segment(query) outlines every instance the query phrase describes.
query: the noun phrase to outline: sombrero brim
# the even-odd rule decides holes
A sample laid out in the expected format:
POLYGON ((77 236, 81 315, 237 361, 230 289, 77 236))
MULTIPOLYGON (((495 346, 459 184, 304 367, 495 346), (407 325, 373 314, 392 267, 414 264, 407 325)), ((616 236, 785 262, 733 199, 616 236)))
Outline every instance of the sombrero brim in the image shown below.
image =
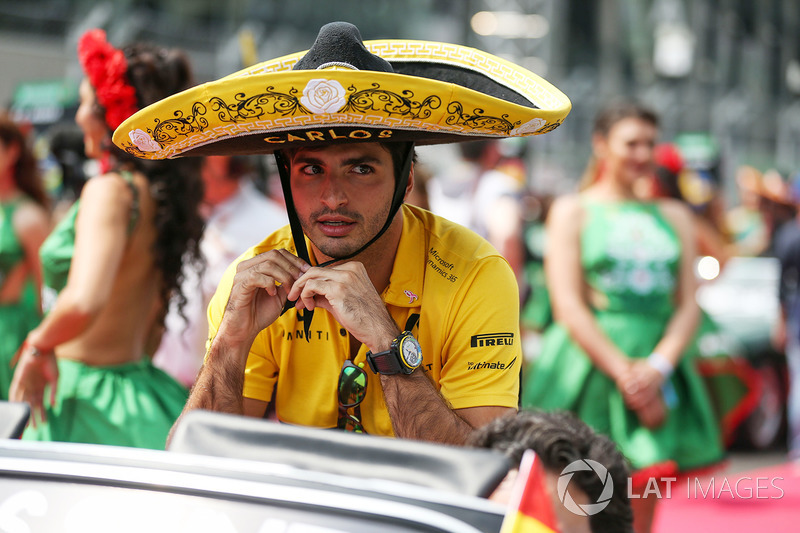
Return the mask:
POLYGON ((562 92, 534 73, 494 55, 459 45, 424 41, 382 40, 363 42, 367 49, 390 63, 395 72, 356 70, 334 66, 319 70, 291 70, 306 52, 296 53, 265 62, 177 94, 142 109, 122 123, 113 134, 114 144, 139 158, 162 159, 188 155, 213 155, 270 153, 278 149, 327 143, 414 140, 417 145, 543 134, 559 126, 572 108, 569 100, 562 92))

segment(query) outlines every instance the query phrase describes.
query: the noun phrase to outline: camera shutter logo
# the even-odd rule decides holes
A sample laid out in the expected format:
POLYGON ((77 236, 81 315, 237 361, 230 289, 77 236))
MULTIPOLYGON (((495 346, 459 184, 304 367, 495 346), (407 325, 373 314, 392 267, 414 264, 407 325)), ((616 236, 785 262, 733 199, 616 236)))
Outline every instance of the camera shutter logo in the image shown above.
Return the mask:
POLYGON ((559 477, 557 484, 557 490, 559 498, 567 510, 577 515, 586 516, 594 515, 602 511, 610 502, 613 492, 613 481, 606 468, 601 464, 595 461, 588 459, 582 459, 571 463, 564 468, 559 477), (603 489, 596 503, 586 504, 579 504, 574 501, 568 490, 568 486, 575 472, 579 471, 593 471, 603 483, 603 489))

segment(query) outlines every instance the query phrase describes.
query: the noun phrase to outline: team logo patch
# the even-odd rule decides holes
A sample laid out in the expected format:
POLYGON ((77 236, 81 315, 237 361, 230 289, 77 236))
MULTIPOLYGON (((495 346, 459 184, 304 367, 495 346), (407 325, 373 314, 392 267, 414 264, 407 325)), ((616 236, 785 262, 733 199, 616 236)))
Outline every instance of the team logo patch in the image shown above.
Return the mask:
POLYGON ((480 347, 501 346, 512 346, 514 343, 514 333, 492 333, 490 334, 481 334, 472 336, 470 342, 470 346, 474 348, 480 347))
POLYGON ((516 361, 516 356, 510 363, 494 362, 468 362, 468 370, 480 370, 484 369, 495 370, 503 370, 508 369, 513 367, 516 361))

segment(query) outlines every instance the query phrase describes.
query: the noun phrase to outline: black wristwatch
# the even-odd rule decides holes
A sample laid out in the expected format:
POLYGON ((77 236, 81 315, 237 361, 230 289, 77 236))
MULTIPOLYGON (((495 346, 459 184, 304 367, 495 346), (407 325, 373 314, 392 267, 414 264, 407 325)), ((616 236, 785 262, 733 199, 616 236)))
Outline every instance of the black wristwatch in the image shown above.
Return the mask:
POLYGON ((411 374, 415 369, 419 367, 422 361, 422 351, 419 343, 410 332, 404 331, 393 340, 389 350, 373 354, 371 351, 367 351, 366 359, 371 369, 374 373, 378 373, 386 375, 403 374, 411 374))

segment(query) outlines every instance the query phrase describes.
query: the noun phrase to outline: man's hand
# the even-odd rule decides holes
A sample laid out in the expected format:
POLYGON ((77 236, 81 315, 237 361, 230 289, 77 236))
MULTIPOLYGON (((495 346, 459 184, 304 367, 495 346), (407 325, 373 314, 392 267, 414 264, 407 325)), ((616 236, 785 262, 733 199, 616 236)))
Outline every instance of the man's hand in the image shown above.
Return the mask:
POLYGON ((184 414, 194 409, 204 409, 228 413, 262 416, 266 410, 268 403, 243 398, 244 372, 249 351, 256 336, 279 317, 287 300, 287 294, 293 285, 310 266, 304 261, 284 249, 268 251, 238 264, 222 319, 182 413, 170 432, 168 443, 184 414))
POLYGON ((295 283, 310 266, 304 261, 284 249, 267 251, 250 259, 239 263, 219 331, 224 333, 227 343, 232 345, 244 344, 249 348, 258 333, 271 324, 279 317, 287 298, 288 293, 295 283))
POLYGON ((374 352, 387 350, 391 341, 400 332, 371 281, 362 263, 353 261, 344 264, 322 268, 312 267, 295 282, 288 294, 290 300, 296 300, 296 310, 312 309, 319 307, 329 311, 348 332, 374 352))

